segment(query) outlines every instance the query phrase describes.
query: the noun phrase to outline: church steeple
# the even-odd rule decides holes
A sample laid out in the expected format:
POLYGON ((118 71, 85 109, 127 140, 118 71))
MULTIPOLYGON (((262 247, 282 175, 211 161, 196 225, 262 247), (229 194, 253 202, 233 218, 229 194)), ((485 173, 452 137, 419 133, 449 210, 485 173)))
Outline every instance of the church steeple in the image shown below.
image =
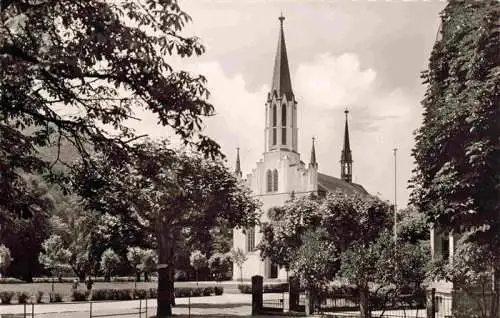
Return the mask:
POLYGON ((277 97, 281 98, 285 94, 287 98, 290 101, 293 95, 288 61, 283 27, 283 22, 286 18, 282 14, 279 18, 280 24, 280 31, 274 67, 271 92, 277 94, 277 97))
POLYGON ((348 114, 349 112, 346 107, 345 114, 345 122, 344 141, 343 148, 341 154, 341 177, 344 181, 348 182, 352 182, 352 155, 350 147, 349 137, 348 122, 348 114))
POLYGON ((268 95, 266 105, 265 152, 276 151, 289 151, 297 153, 298 149, 297 108, 297 103, 293 94, 289 67, 285 42, 283 26, 284 16, 279 16, 280 26, 278 43, 273 72, 271 90, 268 95))
POLYGON ((315 168, 316 169, 318 168, 318 164, 316 160, 315 145, 315 139, 313 136, 312 141, 311 155, 310 162, 310 166, 315 168))
POLYGON ((237 155, 236 160, 235 175, 240 178, 242 177, 242 173, 241 169, 240 162, 239 147, 237 147, 237 155))

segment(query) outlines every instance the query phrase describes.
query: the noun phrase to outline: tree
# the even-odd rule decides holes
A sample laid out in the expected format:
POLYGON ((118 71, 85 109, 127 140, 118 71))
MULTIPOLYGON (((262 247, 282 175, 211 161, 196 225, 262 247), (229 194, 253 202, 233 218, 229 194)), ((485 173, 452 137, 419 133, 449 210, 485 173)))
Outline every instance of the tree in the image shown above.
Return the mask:
POLYGON ((211 272, 215 277, 216 281, 221 281, 224 277, 229 271, 231 266, 231 257, 229 253, 221 254, 223 253, 215 253, 209 258, 208 263, 208 265, 211 271, 211 272))
POLYGON ((430 238, 430 227, 425 213, 418 211, 414 206, 408 206, 407 208, 398 211, 397 236, 400 240, 414 244, 418 242, 424 241, 428 242, 430 238))
MULTIPOLYGON (((61 280, 63 274, 72 269, 69 263, 71 256, 71 252, 64 247, 64 243, 61 237, 57 235, 53 235, 43 242, 42 247, 42 251, 39 256, 39 262, 46 268, 50 271, 52 275, 58 276, 59 280, 61 280)), ((52 292, 54 292, 54 281, 52 278, 52 292)))
MULTIPOLYGON (((500 198, 498 194, 500 183, 498 168, 500 164, 500 126, 499 89, 500 77, 498 72, 500 37, 498 30, 498 21, 500 17, 500 4, 496 1, 450 1, 441 15, 441 30, 430 57, 428 70, 423 73, 424 82, 427 86, 427 91, 422 103, 424 110, 423 123, 416 133, 416 143, 413 153, 417 166, 412 182, 414 187, 411 200, 420 210, 425 212, 438 231, 459 234, 466 233, 472 242, 485 247, 489 254, 500 255, 500 198)), ((493 267, 495 277, 500 277, 500 264, 496 263, 493 267)), ((496 294, 500 297, 500 279, 494 285, 496 294)), ((491 314, 496 317, 498 313, 498 306, 493 306, 491 314)), ((500 303, 500 298, 494 304, 500 303)))
POLYGON ((0 245, 0 276, 1 278, 1 274, 5 274, 5 271, 8 269, 12 262, 12 258, 10 252, 10 251, 4 244, 0 245))
POLYGON ((136 275, 136 282, 140 281, 141 273, 141 265, 142 265, 145 254, 145 252, 142 248, 138 247, 130 247, 126 250, 128 250, 127 255, 127 260, 134 270, 136 275))
POLYGON ((197 250, 192 252, 190 258, 190 262, 191 266, 195 269, 196 278, 197 286, 198 284, 198 276, 199 270, 205 267, 207 267, 208 264, 206 256, 199 251, 197 250))
POLYGON ((105 280, 109 282, 111 277, 114 273, 118 267, 120 265, 121 261, 118 255, 111 249, 108 249, 103 252, 101 259, 100 265, 105 275, 105 280))
POLYGON ((76 167, 73 178, 74 185, 79 194, 85 198, 88 208, 104 213, 125 216, 141 226, 144 231, 154 236, 158 249, 158 302, 157 317, 170 316, 173 299, 173 281, 177 254, 176 249, 182 246, 198 248, 210 244, 211 229, 217 226, 232 227, 247 227, 255 223, 258 218, 258 202, 251 197, 249 189, 243 187, 240 183, 219 160, 207 159, 199 153, 176 153, 169 149, 166 142, 157 143, 145 142, 134 146, 141 150, 131 153, 134 158, 132 163, 124 161, 113 161, 105 157, 99 158, 97 168, 87 169, 84 164, 76 167))
POLYGON ((248 259, 246 255, 242 249, 240 248, 235 249, 237 250, 233 249, 231 251, 231 258, 232 262, 238 266, 240 273, 240 280, 242 283, 243 279, 242 277, 243 275, 243 265, 246 261, 248 259))
POLYGON ((143 257, 142 258, 141 263, 139 266, 140 270, 144 273, 145 278, 144 278, 147 283, 149 280, 149 275, 156 270, 156 268, 158 261, 158 257, 156 251, 155 251, 151 249, 145 249, 143 253, 143 257))
POLYGON ((34 172, 47 175, 51 181, 62 181, 54 163, 61 161, 60 146, 66 141, 75 149, 88 167, 93 166, 92 155, 93 151, 111 153, 115 160, 125 160, 133 142, 139 137, 126 123, 130 120, 138 120, 134 113, 139 109, 154 113, 162 125, 169 127, 184 142, 207 154, 217 154, 220 146, 200 133, 202 118, 214 114, 213 106, 206 102, 208 92, 205 87, 205 78, 182 71, 176 71, 166 62, 169 55, 184 57, 203 54, 204 50, 197 38, 184 36, 181 31, 190 18, 175 1, 147 0, 126 0, 118 4, 98 1, 49 0, 42 3, 35 3, 19 0, 1 0, 0 5, 0 123, 0 211, 6 217, 14 212, 18 215, 31 215, 30 203, 37 201, 26 192, 21 174, 34 172), (53 162, 39 157, 39 148, 54 145, 58 151, 53 162))

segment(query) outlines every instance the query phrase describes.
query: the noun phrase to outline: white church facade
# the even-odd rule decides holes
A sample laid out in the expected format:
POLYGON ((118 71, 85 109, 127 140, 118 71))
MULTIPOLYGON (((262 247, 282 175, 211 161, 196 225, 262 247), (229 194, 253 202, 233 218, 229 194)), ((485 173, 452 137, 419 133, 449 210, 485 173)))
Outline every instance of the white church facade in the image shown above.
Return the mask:
MULTIPOLYGON (((270 208, 284 205, 293 196, 301 196, 313 193, 320 195, 330 192, 341 191, 348 194, 368 192, 360 185, 352 183, 352 155, 350 149, 347 110, 345 112, 346 117, 343 148, 341 152, 341 160, 340 164, 341 178, 332 177, 319 172, 315 153, 314 138, 312 142, 309 164, 303 162, 299 153, 298 142, 297 110, 300 106, 293 93, 283 29, 284 17, 280 17, 280 30, 273 74, 271 90, 268 94, 265 106, 264 149, 263 157, 246 177, 244 181, 254 194, 262 203, 262 222, 268 221, 267 212, 270 208)), ((262 260, 259 251, 255 249, 262 237, 260 230, 258 227, 250 229, 233 231, 233 248, 243 250, 247 256, 247 260, 244 264, 242 275, 245 280, 254 275, 262 275, 265 279, 273 278, 286 279, 287 275, 286 271, 277 267, 268 259, 262 260)), ((235 172, 239 178, 243 178, 238 150, 235 172)), ((240 279, 240 269, 234 264, 233 273, 233 279, 240 279)))

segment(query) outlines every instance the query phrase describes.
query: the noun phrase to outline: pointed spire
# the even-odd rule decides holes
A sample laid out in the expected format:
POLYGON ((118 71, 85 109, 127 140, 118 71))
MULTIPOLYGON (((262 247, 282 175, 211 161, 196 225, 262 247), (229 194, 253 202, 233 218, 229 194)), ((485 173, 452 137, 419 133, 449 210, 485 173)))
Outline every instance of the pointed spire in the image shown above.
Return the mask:
POLYGON ((241 178, 242 177, 242 173, 240 163, 239 147, 237 147, 237 152, 236 163, 235 172, 236 176, 241 178))
POLYGON ((280 24, 280 32, 277 49, 272 82, 272 86, 271 93, 277 92, 278 97, 282 97, 284 93, 287 97, 287 99, 291 99, 293 96, 289 67, 286 48, 283 27, 283 22, 285 18, 282 14, 279 18, 280 24))
POLYGON ((311 166, 317 169, 318 165, 316 160, 315 145, 315 139, 313 136, 312 141, 311 155, 310 162, 310 166, 311 166))
POLYGON ((347 108, 344 110, 345 116, 345 122, 344 141, 343 148, 341 154, 341 178, 348 182, 352 182, 352 155, 350 147, 349 135, 348 122, 348 116, 349 112, 347 108))

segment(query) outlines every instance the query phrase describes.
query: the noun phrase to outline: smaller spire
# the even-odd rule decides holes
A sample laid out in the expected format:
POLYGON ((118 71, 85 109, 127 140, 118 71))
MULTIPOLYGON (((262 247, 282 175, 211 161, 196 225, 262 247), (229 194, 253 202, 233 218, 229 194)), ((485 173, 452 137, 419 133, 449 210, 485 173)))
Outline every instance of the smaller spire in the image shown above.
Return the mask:
POLYGON ((238 147, 237 148, 236 166, 235 171, 236 176, 241 178, 242 177, 242 173, 240 163, 240 157, 239 152, 240 148, 238 147))
POLYGON ((349 135, 348 122, 348 117, 349 111, 346 106, 345 112, 344 110, 345 116, 345 122, 344 141, 343 148, 341 154, 341 178, 347 182, 352 182, 352 155, 350 147, 349 135))
POLYGON ((311 166, 317 169, 318 168, 318 164, 316 160, 315 145, 315 139, 313 136, 312 141, 311 155, 310 162, 310 166, 311 166))

